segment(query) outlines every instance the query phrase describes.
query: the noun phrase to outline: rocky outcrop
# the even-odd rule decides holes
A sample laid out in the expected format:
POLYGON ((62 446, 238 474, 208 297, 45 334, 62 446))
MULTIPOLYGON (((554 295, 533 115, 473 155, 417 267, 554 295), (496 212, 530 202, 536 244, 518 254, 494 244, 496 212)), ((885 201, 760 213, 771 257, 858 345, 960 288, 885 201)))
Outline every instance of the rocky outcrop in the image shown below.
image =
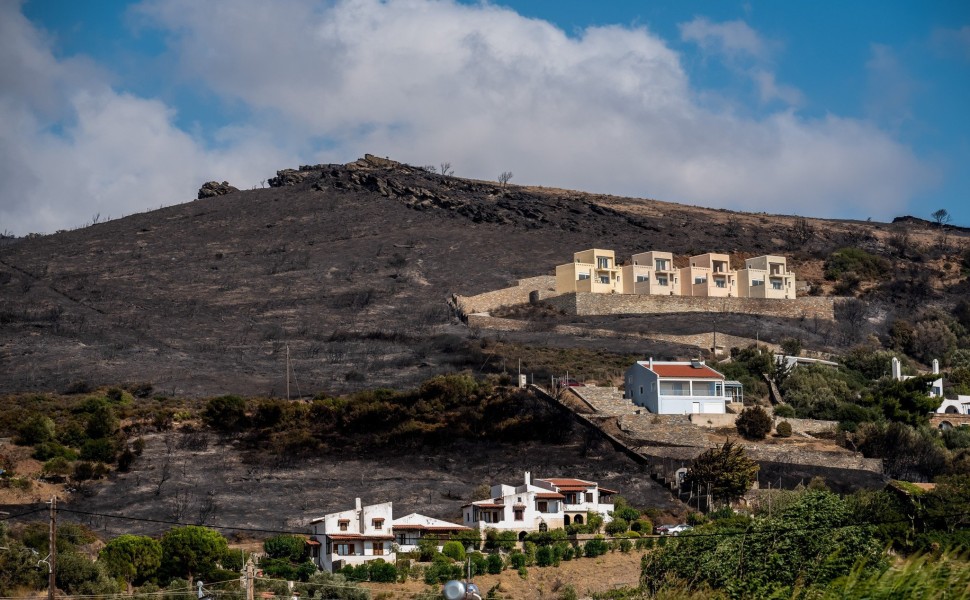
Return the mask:
POLYGON ((268 182, 269 186, 275 188, 296 185, 304 181, 307 176, 307 172, 294 169, 284 169, 277 171, 277 176, 269 179, 268 182))
POLYGON ((236 187, 232 186, 226 181, 221 182, 213 181, 209 181, 202 185, 198 192, 198 199, 202 199, 230 194, 240 191, 236 187))

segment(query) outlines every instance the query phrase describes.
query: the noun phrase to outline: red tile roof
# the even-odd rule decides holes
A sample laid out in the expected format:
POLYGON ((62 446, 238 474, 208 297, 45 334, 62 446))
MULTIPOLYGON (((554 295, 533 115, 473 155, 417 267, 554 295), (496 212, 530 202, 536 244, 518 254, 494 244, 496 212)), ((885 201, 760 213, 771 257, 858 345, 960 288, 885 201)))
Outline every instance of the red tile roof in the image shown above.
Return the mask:
POLYGON ((564 497, 562 494, 554 492, 549 492, 545 493, 537 493, 535 498, 542 499, 563 499, 564 497))
POLYGON ((393 535, 372 535, 350 534, 327 534, 327 537, 332 540, 342 541, 363 540, 365 539, 370 540, 393 540, 395 539, 393 535))
POLYGON ((614 490, 606 489, 608 488, 598 487, 599 491, 601 495, 606 494, 606 495, 613 494, 617 494, 618 492, 614 490))
POLYGON ((394 530, 409 531, 415 530, 436 531, 457 531, 468 528, 457 524, 451 527, 441 526, 428 526, 417 524, 405 524, 403 525, 394 525, 394 530))
POLYGON ((544 481, 552 484, 558 487, 565 486, 579 486, 592 487, 596 485, 596 483, 577 479, 567 478, 548 478, 537 480, 538 481, 544 481))
POLYGON ((654 364, 652 368, 646 363, 641 363, 645 367, 651 370, 660 377, 679 378, 702 379, 724 379, 724 376, 706 365, 695 367, 689 364, 681 365, 666 365, 654 364))

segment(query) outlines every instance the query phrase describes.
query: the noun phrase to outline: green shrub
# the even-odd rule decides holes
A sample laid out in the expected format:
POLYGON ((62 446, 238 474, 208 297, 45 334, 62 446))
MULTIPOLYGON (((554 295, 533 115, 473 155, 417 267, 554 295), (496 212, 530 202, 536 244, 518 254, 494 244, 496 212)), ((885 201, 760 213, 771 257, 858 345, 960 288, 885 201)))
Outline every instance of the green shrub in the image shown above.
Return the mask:
POLYGON ((625 520, 621 518, 614 518, 612 521, 606 524, 605 530, 608 535, 615 536, 626 532, 629 528, 629 523, 625 520))
POLYGON ((488 555, 487 560, 487 572, 490 574, 499 574, 502 572, 504 565, 501 555, 496 553, 488 555))
POLYGON ((736 419, 736 425, 739 435, 751 440, 759 440, 764 439, 771 430, 772 426, 772 419, 762 407, 758 406, 743 409, 736 419))
POLYGON ((512 568, 518 569, 522 568, 526 566, 526 556, 523 552, 515 551, 509 554, 509 563, 512 568))
POLYGON ((593 558, 605 554, 609 549, 605 539, 601 536, 596 536, 594 539, 587 541, 583 548, 584 554, 587 558, 593 558))
POLYGON ((466 551, 459 541, 447 541, 442 548, 442 554, 452 559, 452 560, 461 562, 466 560, 466 551))
POLYGON ((370 581, 382 583, 391 583, 396 581, 398 577, 397 568, 392 564, 388 563, 382 559, 377 559, 366 564, 369 566, 369 577, 370 581))
POLYGON ((787 404, 780 404, 775 406, 773 410, 774 416, 782 418, 794 418, 796 414, 794 408, 787 404))
POLYGON ((34 445, 55 440, 56 428, 54 421, 45 415, 39 414, 33 414, 25 420, 23 424, 17 429, 17 434, 16 443, 19 445, 34 445))
POLYGON ((228 431, 236 429, 244 425, 246 418, 246 402, 242 397, 231 395, 226 395, 210 399, 207 403, 203 413, 203 420, 205 424, 213 428, 228 431))
POLYGON ((80 457, 82 460, 106 463, 113 463, 117 455, 117 451, 114 440, 105 438, 99 439, 92 439, 85 442, 81 448, 80 457))
POLYGON ((305 538, 302 536, 287 534, 281 534, 269 538, 263 542, 264 549, 269 557, 276 559, 284 559, 293 562, 300 562, 304 557, 306 550, 306 545, 305 538))
POLYGON ((644 518, 640 518, 632 522, 630 528, 633 531, 643 534, 651 534, 653 525, 649 519, 644 518))
POLYGON ((535 561, 537 566, 542 567, 547 567, 553 565, 554 559, 553 561, 554 556, 553 547, 548 545, 537 548, 536 557, 535 561))
POLYGON ((628 539, 621 539, 619 542, 619 550, 623 553, 629 553, 633 546, 633 542, 628 539))
POLYGON ((62 456, 57 456, 44 463, 43 470, 43 474, 50 476, 66 476, 70 474, 72 470, 72 465, 70 460, 62 456))
POLYGON ((781 437, 788 438, 792 436, 792 428, 791 424, 787 421, 782 421, 777 424, 776 429, 777 434, 781 437))
POLYGON ((31 456, 37 460, 45 461, 57 457, 61 457, 71 461, 76 460, 78 456, 75 451, 56 442, 43 442, 35 446, 31 456))

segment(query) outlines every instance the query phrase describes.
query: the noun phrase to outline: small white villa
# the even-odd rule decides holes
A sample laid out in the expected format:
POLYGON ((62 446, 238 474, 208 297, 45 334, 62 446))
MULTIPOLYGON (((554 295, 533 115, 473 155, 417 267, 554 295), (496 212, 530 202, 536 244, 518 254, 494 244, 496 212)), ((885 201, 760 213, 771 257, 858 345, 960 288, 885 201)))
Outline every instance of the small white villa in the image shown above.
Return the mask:
POLYGON ((322 570, 334 572, 348 565, 354 566, 378 559, 392 563, 396 561, 396 551, 410 551, 415 549, 421 537, 432 534, 440 538, 439 549, 450 534, 470 528, 413 513, 394 521, 392 501, 362 507, 360 498, 356 498, 354 509, 329 514, 311 521, 312 532, 308 543, 311 549, 311 557, 322 570))
POLYGON ((611 499, 615 491, 600 487, 594 482, 570 478, 532 479, 530 472, 525 472, 523 484, 516 486, 501 484, 490 487, 490 498, 473 502, 462 507, 464 525, 481 530, 490 528, 502 531, 516 531, 522 540, 527 533, 561 528, 573 524, 584 524, 589 510, 603 515, 604 523, 612 520, 610 513, 615 509, 611 499))
POLYGON ((391 547, 394 540, 391 526, 392 520, 392 502, 363 506, 358 497, 354 509, 329 514, 312 520, 311 547, 317 550, 313 542, 320 543, 315 560, 321 569, 332 572, 349 565, 353 566, 380 558, 392 563, 396 561, 396 555, 391 547))
POLYGON ((627 370, 624 381, 624 397, 655 414, 726 414, 726 404, 731 401, 740 401, 742 394, 741 383, 733 381, 726 381, 724 375, 698 360, 688 362, 666 361, 655 361, 651 358, 646 361, 638 361, 627 370))

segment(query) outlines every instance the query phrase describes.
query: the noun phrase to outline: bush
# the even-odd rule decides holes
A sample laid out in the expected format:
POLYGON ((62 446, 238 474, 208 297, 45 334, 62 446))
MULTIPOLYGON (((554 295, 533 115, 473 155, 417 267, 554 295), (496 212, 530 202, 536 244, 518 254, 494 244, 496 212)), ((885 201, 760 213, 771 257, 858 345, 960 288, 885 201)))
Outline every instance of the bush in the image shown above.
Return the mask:
POLYGON ((796 415, 794 408, 790 405, 786 404, 782 404, 775 406, 773 412, 775 417, 786 418, 794 418, 796 415))
POLYGON ((605 526, 605 530, 608 535, 615 536, 626 532, 629 528, 629 523, 625 520, 621 518, 615 518, 605 526))
POLYGON ((621 539, 619 542, 619 550, 623 553, 629 553, 633 546, 633 542, 628 539, 621 539))
POLYGON ((554 555, 552 546, 542 546, 537 549, 535 561, 537 566, 542 567, 547 567, 553 565, 553 561, 554 555))
POLYGON ((758 406, 754 406, 743 410, 738 416, 736 422, 737 430, 739 434, 747 439, 754 440, 760 440, 765 438, 772 428, 772 419, 762 407, 758 406))
POLYGON ((605 554, 609 549, 606 542, 602 536, 596 536, 594 539, 587 541, 584 547, 584 555, 588 558, 594 558, 605 554))
POLYGON ((271 537, 264 541, 264 549, 269 557, 276 559, 284 559, 294 562, 299 562, 303 559, 306 548, 306 544, 305 539, 301 536, 286 534, 282 534, 271 537))
POLYGON ((35 446, 32 454, 32 458, 43 461, 58 457, 64 458, 70 461, 76 460, 78 456, 75 451, 56 442, 43 442, 35 446))
POLYGON ((523 552, 516 551, 509 554, 509 563, 512 568, 518 569, 522 568, 526 566, 526 556, 523 552))
POLYGON ((87 440, 81 448, 80 458, 83 460, 106 463, 113 463, 117 455, 116 443, 111 439, 106 438, 87 440))
POLYGON ((450 558, 455 561, 463 562, 466 558, 466 551, 459 541, 447 541, 442 548, 442 554, 450 558))
POLYGON ((788 438, 792 436, 792 428, 791 424, 787 421, 780 421, 776 427, 776 431, 779 436, 784 438, 788 438))
POLYGON ((203 413, 203 421, 210 427, 226 431, 233 430, 245 423, 246 415, 246 402, 241 396, 227 395, 210 399, 207 403, 203 413))
POLYGON ((497 554, 489 554, 487 560, 487 570, 488 574, 499 574, 502 572, 504 565, 501 555, 497 554))
POLYGON ((34 445, 54 440, 56 431, 55 424, 53 420, 44 415, 38 414, 33 414, 17 429, 18 435, 15 442, 19 445, 34 445))
POLYGON ((391 583, 397 581, 398 573, 395 565, 388 563, 382 559, 377 559, 368 563, 369 569, 369 575, 370 581, 382 583, 391 583))

